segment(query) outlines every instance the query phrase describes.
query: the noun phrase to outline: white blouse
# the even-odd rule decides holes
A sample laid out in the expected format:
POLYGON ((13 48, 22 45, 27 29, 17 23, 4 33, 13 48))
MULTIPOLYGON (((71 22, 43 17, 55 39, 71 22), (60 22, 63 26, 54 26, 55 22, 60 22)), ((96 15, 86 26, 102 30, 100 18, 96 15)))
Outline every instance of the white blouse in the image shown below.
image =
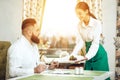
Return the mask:
POLYGON ((39 54, 38 48, 36 44, 31 45, 27 39, 23 36, 19 39, 13 44, 12 45, 9 49, 8 52, 8 64, 9 72, 8 70, 9 74, 8 73, 9 77, 15 77, 24 75, 33 74, 34 72, 34 68, 40 63, 39 58, 40 55, 39 54))
POLYGON ((85 42, 92 42, 91 47, 90 46, 88 53, 84 56, 88 58, 88 60, 94 57, 96 54, 98 50, 99 46, 100 35, 102 31, 101 30, 102 26, 101 28, 101 24, 100 21, 97 20, 91 17, 90 16, 90 21, 88 25, 86 27, 84 23, 80 24, 79 22, 76 32, 77 32, 77 38, 76 45, 72 53, 73 54, 78 54, 78 53, 85 44, 85 42))

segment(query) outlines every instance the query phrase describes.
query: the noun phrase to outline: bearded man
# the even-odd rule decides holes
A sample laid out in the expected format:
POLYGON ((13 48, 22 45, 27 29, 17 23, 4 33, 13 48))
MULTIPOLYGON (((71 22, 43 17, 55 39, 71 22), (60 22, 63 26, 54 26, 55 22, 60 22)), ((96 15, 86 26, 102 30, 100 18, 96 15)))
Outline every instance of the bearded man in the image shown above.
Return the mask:
POLYGON ((22 34, 21 38, 19 38, 16 42, 12 44, 8 50, 7 65, 8 66, 7 73, 7 78, 22 76, 36 73, 39 73, 47 69, 47 68, 49 69, 53 69, 58 66, 58 62, 54 62, 50 64, 52 65, 46 66, 45 64, 41 63, 39 59, 40 57, 38 48, 37 44, 39 43, 39 38, 40 30, 35 19, 31 18, 27 18, 29 19, 25 19, 22 23, 22 34))

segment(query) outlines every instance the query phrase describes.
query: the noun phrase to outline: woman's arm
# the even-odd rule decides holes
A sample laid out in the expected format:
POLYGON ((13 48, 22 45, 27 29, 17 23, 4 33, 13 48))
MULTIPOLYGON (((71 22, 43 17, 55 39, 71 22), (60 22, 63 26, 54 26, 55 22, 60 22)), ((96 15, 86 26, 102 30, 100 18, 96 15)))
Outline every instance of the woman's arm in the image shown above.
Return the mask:
POLYGON ((86 58, 87 56, 88 60, 92 58, 96 55, 97 52, 99 47, 99 43, 101 31, 101 24, 98 20, 97 25, 94 26, 96 27, 93 35, 94 36, 93 39, 92 43, 86 55, 85 56, 86 58))
POLYGON ((74 48, 72 53, 70 54, 73 55, 77 55, 84 45, 84 42, 81 36, 78 28, 76 28, 76 44, 74 48))

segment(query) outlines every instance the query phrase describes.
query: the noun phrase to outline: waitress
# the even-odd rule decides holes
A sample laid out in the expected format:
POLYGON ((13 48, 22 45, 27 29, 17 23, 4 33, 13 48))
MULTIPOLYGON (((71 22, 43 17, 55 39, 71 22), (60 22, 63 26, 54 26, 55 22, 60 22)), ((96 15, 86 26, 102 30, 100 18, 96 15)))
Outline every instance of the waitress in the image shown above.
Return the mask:
MULTIPOLYGON (((75 8, 77 16, 80 20, 80 21, 77 28, 77 34, 78 32, 77 38, 77 42, 75 47, 72 53, 72 55, 77 54, 78 54, 80 50, 81 50, 84 45, 85 45, 86 49, 86 55, 83 57, 85 58, 79 59, 75 62, 83 61, 81 60, 86 60, 85 67, 84 66, 85 70, 90 70, 105 71, 109 71, 108 59, 107 54, 107 53, 103 47, 100 43, 99 40, 100 42, 101 29, 101 25, 100 20, 99 22, 96 18, 90 11, 88 4, 84 2, 79 2, 76 6, 75 8)), ((105 80, 110 80, 110 78, 109 78, 105 80)))

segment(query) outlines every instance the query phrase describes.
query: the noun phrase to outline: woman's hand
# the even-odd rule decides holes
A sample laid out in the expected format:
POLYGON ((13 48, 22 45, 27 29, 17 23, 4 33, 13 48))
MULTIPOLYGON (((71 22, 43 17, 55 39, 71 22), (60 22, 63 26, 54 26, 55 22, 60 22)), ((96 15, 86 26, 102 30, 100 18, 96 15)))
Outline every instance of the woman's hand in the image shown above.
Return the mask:
POLYGON ((88 58, 86 57, 82 57, 84 58, 80 58, 76 60, 75 59, 75 63, 79 63, 79 62, 88 60, 88 58))

